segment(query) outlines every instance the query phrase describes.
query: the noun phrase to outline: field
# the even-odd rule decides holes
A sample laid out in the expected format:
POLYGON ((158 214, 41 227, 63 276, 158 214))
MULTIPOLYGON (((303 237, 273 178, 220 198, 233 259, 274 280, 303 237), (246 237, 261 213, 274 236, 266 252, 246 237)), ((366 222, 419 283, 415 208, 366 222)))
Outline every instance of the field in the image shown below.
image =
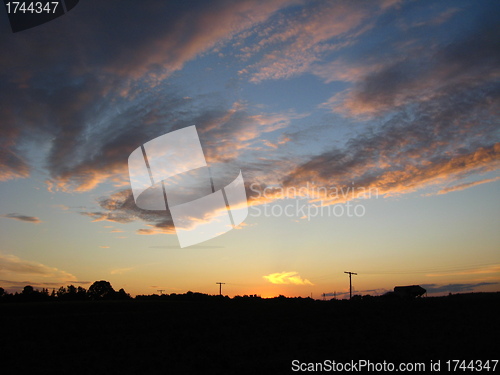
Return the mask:
POLYGON ((0 303, 0 315, 2 324, 1 345, 1 374, 221 374, 292 373, 292 360, 307 362, 330 360, 345 362, 360 359, 393 362, 425 362, 454 359, 498 359, 498 338, 500 331, 500 293, 492 293, 399 301, 391 301, 378 298, 356 301, 315 301, 308 299, 221 299, 173 301, 151 300, 16 303, 0 303))

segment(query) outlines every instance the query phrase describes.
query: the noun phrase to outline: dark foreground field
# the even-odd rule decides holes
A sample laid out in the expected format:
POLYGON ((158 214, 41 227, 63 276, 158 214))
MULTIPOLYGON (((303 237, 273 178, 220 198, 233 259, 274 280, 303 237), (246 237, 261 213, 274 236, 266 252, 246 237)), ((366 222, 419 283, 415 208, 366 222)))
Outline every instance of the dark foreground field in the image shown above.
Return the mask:
POLYGON ((389 301, 377 298, 366 301, 314 301, 307 299, 176 301, 98 301, 0 304, 1 338, 0 374, 10 374, 242 374, 291 373, 292 360, 297 359, 303 362, 331 360, 346 361, 361 359, 399 362, 459 359, 498 359, 500 324, 500 293, 474 298, 431 298, 409 301, 389 301))

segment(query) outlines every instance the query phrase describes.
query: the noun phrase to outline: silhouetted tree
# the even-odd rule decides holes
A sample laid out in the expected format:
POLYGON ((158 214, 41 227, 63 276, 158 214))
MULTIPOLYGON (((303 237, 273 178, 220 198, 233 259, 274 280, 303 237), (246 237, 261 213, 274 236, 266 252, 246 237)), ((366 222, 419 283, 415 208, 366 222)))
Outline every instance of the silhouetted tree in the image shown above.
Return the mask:
POLYGON ((87 297, 87 290, 84 288, 80 286, 77 289, 77 299, 80 300, 85 300, 87 297))
POLYGON ((28 285, 24 287, 22 293, 23 295, 28 296, 34 293, 34 288, 32 286, 28 285))
POLYGON ((127 299, 131 299, 131 298, 130 294, 126 293, 124 289, 122 287, 116 294, 115 298, 118 299, 123 300, 127 299))
POLYGON ((44 289, 41 290, 43 291, 36 290, 30 285, 26 285, 23 289, 23 290, 20 295, 16 293, 12 298, 13 300, 26 301, 42 301, 47 300, 49 299, 48 290, 44 289))
POLYGON ((67 286, 67 293, 71 295, 76 295, 77 291, 76 287, 74 285, 71 285, 67 286))
POLYGON ((100 280, 93 283, 90 287, 88 291, 88 294, 90 298, 95 300, 106 299, 112 299, 114 296, 116 292, 115 291, 109 282, 104 280, 100 280))
POLYGON ((67 294, 67 289, 63 286, 61 286, 56 293, 58 298, 62 298, 63 296, 67 294))

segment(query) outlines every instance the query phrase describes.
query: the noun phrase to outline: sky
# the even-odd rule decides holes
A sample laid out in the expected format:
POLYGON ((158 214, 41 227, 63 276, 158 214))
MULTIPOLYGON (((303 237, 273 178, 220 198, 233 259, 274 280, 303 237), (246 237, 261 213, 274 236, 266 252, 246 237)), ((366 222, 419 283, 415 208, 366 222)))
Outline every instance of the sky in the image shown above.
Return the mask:
POLYGON ((354 294, 381 295, 399 285, 422 285, 430 296, 464 292, 500 291, 500 120, 500 34, 498 1, 357 1, 241 0, 180 1, 82 0, 71 12, 37 27, 12 33, 5 10, 0 16, 0 204, 0 286, 12 293, 28 285, 50 289, 71 284, 88 288, 96 280, 109 280, 115 289, 123 288, 131 294, 202 292, 217 295, 221 281, 224 295, 297 296, 319 298, 345 298, 349 292, 348 270, 358 274, 352 276, 354 294), (181 248, 170 212, 138 209, 131 191, 128 168, 128 156, 141 145, 160 136, 195 124, 204 154, 218 187, 231 183, 241 170, 249 206, 246 221, 224 234, 192 246, 181 248))

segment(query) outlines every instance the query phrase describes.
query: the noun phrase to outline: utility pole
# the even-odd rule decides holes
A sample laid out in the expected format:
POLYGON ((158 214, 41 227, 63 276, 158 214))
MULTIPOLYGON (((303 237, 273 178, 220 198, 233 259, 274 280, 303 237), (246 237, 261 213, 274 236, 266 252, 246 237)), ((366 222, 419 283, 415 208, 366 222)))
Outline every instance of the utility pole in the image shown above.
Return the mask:
POLYGON ((162 289, 158 290, 157 290, 160 294, 161 296, 163 294, 164 290, 162 289))
POLYGON ((357 275, 357 273, 351 272, 346 272, 346 271, 343 273, 349 274, 350 288, 350 300, 352 297, 352 281, 351 279, 352 275, 357 275))
POLYGON ((216 282, 216 284, 219 284, 219 295, 222 296, 222 284, 226 284, 221 282, 216 282))

